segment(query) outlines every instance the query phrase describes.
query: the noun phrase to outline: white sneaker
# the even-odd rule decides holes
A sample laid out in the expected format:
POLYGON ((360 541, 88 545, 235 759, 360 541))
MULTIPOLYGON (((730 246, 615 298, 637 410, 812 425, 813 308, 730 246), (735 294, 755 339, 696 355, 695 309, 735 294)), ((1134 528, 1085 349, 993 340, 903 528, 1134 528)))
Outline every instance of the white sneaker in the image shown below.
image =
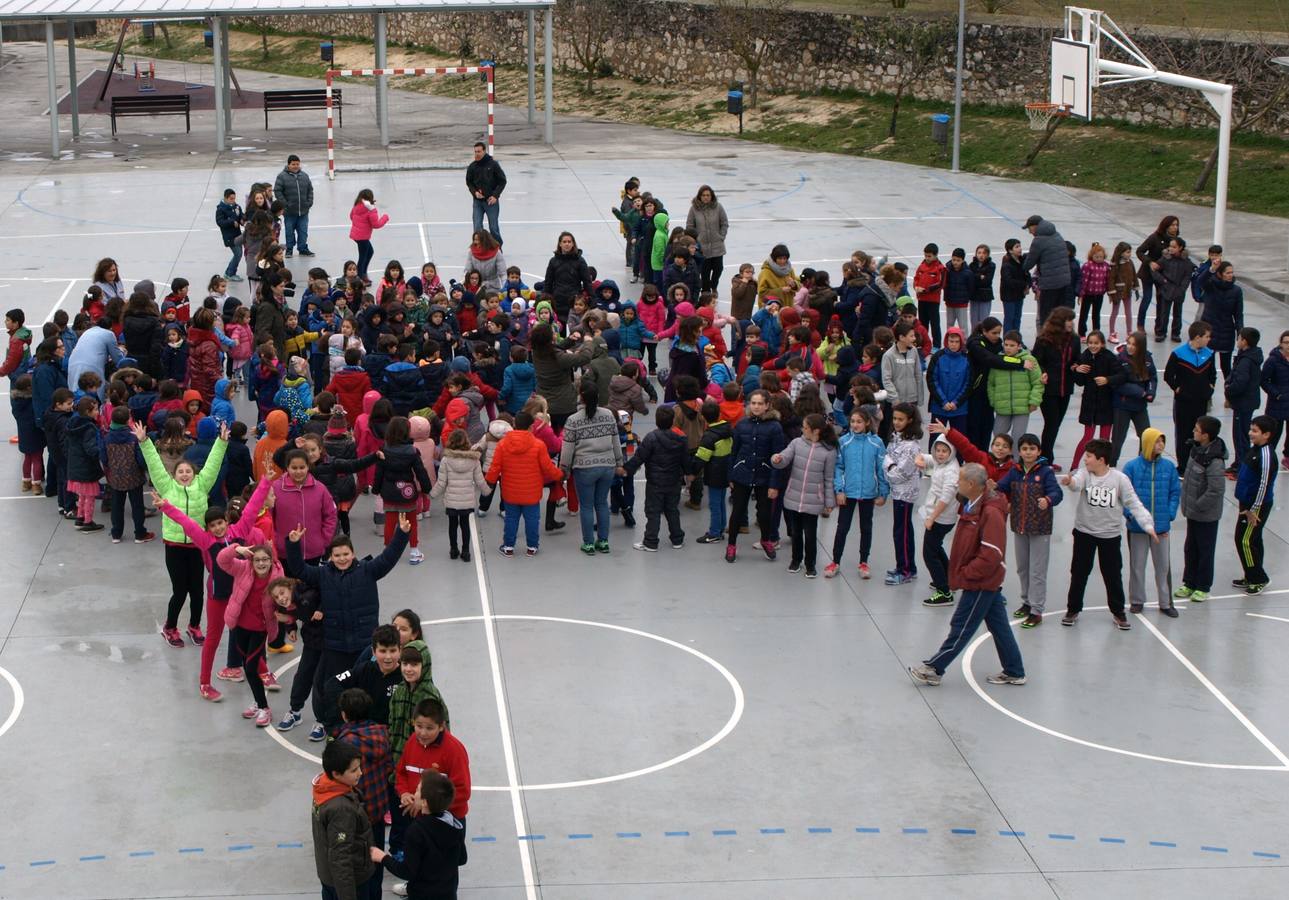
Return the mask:
POLYGON ((392 892, 397 895, 404 897, 408 895, 408 882, 400 882, 393 885, 392 892))
POLYGON ((262 708, 257 711, 255 719, 255 723, 258 728, 267 728, 272 724, 271 717, 271 712, 269 708, 262 708))
POLYGON ((412 565, 417 565, 424 561, 424 553, 415 547, 409 554, 409 563, 412 565))

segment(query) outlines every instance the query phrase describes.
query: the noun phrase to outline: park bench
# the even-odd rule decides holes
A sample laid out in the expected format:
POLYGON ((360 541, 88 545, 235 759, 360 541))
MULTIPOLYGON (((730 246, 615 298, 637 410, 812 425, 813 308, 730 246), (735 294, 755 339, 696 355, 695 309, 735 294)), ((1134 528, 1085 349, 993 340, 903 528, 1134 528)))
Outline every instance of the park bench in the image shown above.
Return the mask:
MULTIPOLYGON (((263 101, 266 131, 269 126, 269 112, 283 110, 317 110, 326 108, 326 91, 322 89, 295 89, 291 90, 276 90, 263 92, 263 101)), ((336 88, 332 93, 332 105, 337 110, 340 127, 343 127, 343 114, 342 91, 336 88)))
POLYGON ((191 132, 191 96, 186 94, 147 94, 138 96, 112 96, 110 110, 112 135, 117 133, 117 118, 129 116, 184 115, 186 122, 186 131, 191 132))

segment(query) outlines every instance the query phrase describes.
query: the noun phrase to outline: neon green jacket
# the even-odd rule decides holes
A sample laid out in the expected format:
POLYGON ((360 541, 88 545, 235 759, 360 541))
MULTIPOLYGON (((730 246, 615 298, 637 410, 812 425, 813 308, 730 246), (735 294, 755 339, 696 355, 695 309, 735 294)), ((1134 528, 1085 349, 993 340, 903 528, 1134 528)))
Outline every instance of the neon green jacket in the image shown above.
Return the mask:
MULTIPOLYGON (((183 486, 176 482, 167 471, 152 441, 148 440, 140 444, 153 486, 157 493, 189 518, 203 524, 208 505, 208 496, 218 476, 227 447, 227 441, 221 438, 216 440, 205 463, 188 486, 183 486)), ((165 542, 175 544, 191 544, 181 525, 168 517, 163 517, 162 537, 165 542)))
MULTIPOLYGON (((1041 366, 1029 370, 1021 369, 1015 370, 991 369, 988 376, 987 393, 990 405, 997 415, 1027 415, 1033 407, 1038 407, 1043 400, 1044 392, 1041 366)), ((1033 356, 1026 350, 1022 350, 1014 357, 1002 357, 1009 362, 1021 362, 1033 356)))

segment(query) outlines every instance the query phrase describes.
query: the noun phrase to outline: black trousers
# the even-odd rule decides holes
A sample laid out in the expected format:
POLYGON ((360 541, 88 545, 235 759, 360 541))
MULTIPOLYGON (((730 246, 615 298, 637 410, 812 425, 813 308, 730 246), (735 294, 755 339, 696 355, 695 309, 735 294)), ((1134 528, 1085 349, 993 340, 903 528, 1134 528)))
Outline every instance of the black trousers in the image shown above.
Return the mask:
POLYGON ((804 563, 806 569, 811 572, 815 571, 817 558, 817 535, 819 515, 794 511, 785 507, 783 512, 791 543, 791 562, 793 566, 804 563))
POLYGON ((936 522, 925 533, 922 550, 923 560, 927 568, 932 587, 941 592, 949 592, 948 572, 949 558, 943 547, 944 538, 953 530, 953 524, 944 524, 936 522))
POLYGON ((322 648, 305 643, 302 650, 300 661, 293 680, 290 695, 290 709, 299 713, 312 691, 317 671, 322 660, 322 648))
POLYGON ((1085 295, 1082 299, 1080 306, 1078 332, 1080 336, 1086 336, 1089 313, 1091 311, 1092 329, 1100 331, 1101 325, 1101 309, 1104 298, 1103 294, 1085 295))
POLYGON ((1190 589, 1207 593, 1211 590, 1214 579, 1214 562, 1219 525, 1219 521, 1203 522, 1187 519, 1186 536, 1184 544, 1184 565, 1182 584, 1190 589))
POLYGON ((164 553, 166 566, 172 586, 172 592, 166 615, 165 628, 176 629, 179 615, 187 599, 190 611, 189 622, 192 627, 200 627, 204 600, 204 584, 205 570, 201 550, 194 545, 178 545, 166 544, 164 553))
POLYGON ((723 269, 723 255, 713 257, 705 257, 700 270, 700 291, 718 291, 720 279, 723 269))
POLYGON ((658 547, 661 517, 666 516, 669 532, 669 537, 672 544, 682 544, 685 536, 680 520, 679 507, 681 492, 679 484, 662 487, 651 485, 646 480, 644 506, 646 520, 642 542, 649 547, 658 547))
POLYGON ((113 502, 110 516, 111 524, 111 538, 119 538, 123 537, 125 504, 128 497, 130 505, 135 539, 141 538, 146 534, 143 489, 141 484, 138 488, 127 491, 112 489, 113 502))
POLYGON ((748 524, 748 511, 751 500, 755 497, 756 519, 762 543, 770 539, 770 500, 768 496, 768 485, 747 485, 732 481, 730 485, 732 505, 728 526, 728 546, 735 546, 741 528, 748 524))
POLYGON ((1122 575, 1122 558, 1121 535, 1101 539, 1074 528, 1069 592, 1067 599, 1067 613, 1076 614, 1082 611, 1084 604, 1084 595, 1094 563, 1094 559, 1098 562, 1105 588, 1109 609, 1116 618, 1124 618, 1125 599, 1122 575))
POLYGON ((860 524, 860 563, 867 563, 871 548, 875 499, 855 499, 847 498, 845 504, 838 507, 832 554, 832 563, 840 564, 854 514, 857 510, 860 524))
POLYGON ((1260 515, 1255 525, 1243 514, 1248 510, 1244 504, 1240 504, 1240 515, 1237 519, 1234 538, 1246 583, 1259 585, 1265 584, 1270 580, 1264 567, 1265 554, 1263 540, 1263 531, 1266 521, 1272 510, 1271 504, 1264 504, 1260 509, 1260 515))
POLYGON ((1071 395, 1053 397, 1045 397, 1041 402, 1040 408, 1043 419, 1043 425, 1041 437, 1041 455, 1052 462, 1055 458, 1055 442, 1070 403, 1071 395))
POLYGON ((1161 293, 1157 293, 1156 300, 1156 318, 1154 328, 1154 336, 1156 340, 1162 339, 1167 331, 1175 340, 1180 337, 1182 320, 1182 308, 1186 295, 1184 291, 1182 296, 1167 300, 1161 293), (1171 330, 1169 327, 1171 315, 1171 330))
POLYGON ((986 392, 982 391, 969 399, 967 412, 963 426, 963 431, 970 442, 983 452, 988 453, 992 441, 995 418, 994 410, 989 404, 986 392))
POLYGON ((932 340, 934 348, 939 348, 941 344, 941 329, 940 302, 925 302, 918 300, 918 319, 927 329, 932 340))
POLYGON ((243 656, 243 670, 246 681, 251 690, 257 707, 261 709, 267 709, 268 705, 265 688, 259 672, 259 665, 266 652, 266 631, 252 631, 236 626, 232 631, 232 639, 243 656))
POLYGON ((469 509, 459 509, 447 508, 447 512, 450 547, 452 551, 458 551, 458 546, 462 552, 469 553, 471 547, 470 526, 470 515, 473 510, 469 509))

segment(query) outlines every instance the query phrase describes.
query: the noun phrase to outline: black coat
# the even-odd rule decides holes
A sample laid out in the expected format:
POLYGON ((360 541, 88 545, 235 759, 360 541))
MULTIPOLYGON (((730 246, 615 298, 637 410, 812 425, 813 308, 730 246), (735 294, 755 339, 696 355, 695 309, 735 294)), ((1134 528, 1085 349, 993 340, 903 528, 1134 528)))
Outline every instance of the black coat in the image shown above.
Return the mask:
POLYGON ((1235 343, 1238 332, 1244 325, 1243 292, 1241 287, 1233 282, 1226 282, 1216 278, 1209 278, 1204 287, 1204 296, 1203 321, 1209 324, 1212 330, 1208 348, 1215 352, 1229 352, 1235 349, 1235 343))
POLYGON ((1044 388, 1044 398, 1059 398, 1071 395, 1075 387, 1074 374, 1071 368, 1078 353, 1075 334, 1067 333, 1063 342, 1059 345, 1055 345, 1045 340, 1036 341, 1032 350, 1032 354, 1047 378, 1044 388))
POLYGON ((1240 352, 1234 359, 1230 376, 1225 379, 1225 398, 1233 410, 1241 412, 1251 412, 1256 411, 1261 401, 1261 391, 1260 386, 1263 355, 1261 348, 1253 347, 1240 352))
POLYGON ((500 197, 507 183, 507 179, 501 167, 491 155, 485 154, 482 159, 469 163, 466 172, 466 185, 472 196, 477 191, 483 193, 485 199, 489 197, 500 197))
POLYGON ((1076 365, 1090 365, 1092 370, 1087 373, 1073 372, 1075 382, 1083 387, 1078 421, 1085 425, 1112 425, 1114 420, 1114 410, 1113 397, 1115 388, 1126 380, 1127 374, 1114 353, 1107 348, 1096 354, 1086 349, 1080 354, 1076 365), (1107 377, 1107 384, 1097 385, 1094 379, 1099 376, 1107 377))
POLYGON ((548 263, 542 290, 554 297, 554 308, 561 323, 566 320, 574 298, 583 291, 589 295, 593 293, 593 285, 589 275, 588 267, 580 249, 568 254, 557 252, 553 255, 548 263))
POLYGON ((136 360, 139 369, 155 378, 162 377, 160 358, 164 343, 164 326, 160 316, 150 315, 129 315, 124 318, 121 337, 126 349, 127 355, 136 360))
POLYGON ((670 430, 654 429, 641 440, 636 452, 625 466, 630 477, 640 468, 645 467, 646 485, 653 485, 664 490, 680 491, 684 475, 689 474, 692 464, 686 438, 670 430))
POLYGON ((414 818, 406 833, 402 860, 388 858, 384 866, 396 876, 408 880, 408 898, 456 898, 459 880, 459 868, 467 863, 464 825, 449 823, 440 818, 426 815, 414 818))
POLYGON ((974 278, 973 302, 993 301, 994 297, 993 278, 996 271, 996 265, 991 258, 982 264, 979 260, 973 258, 968 266, 974 278))
POLYGON ((67 480, 78 482, 96 482, 104 476, 100 460, 100 439, 98 426, 95 421, 77 413, 68 418, 66 429, 67 480))
MULTIPOLYGON (((392 540, 379 556, 356 560, 345 570, 339 570, 329 561, 316 566, 304 564, 300 542, 287 540, 287 571, 320 591, 323 615, 324 650, 356 654, 371 646, 372 633, 381 622, 378 583, 397 563, 409 538, 400 528, 395 530, 392 540)), ((372 695, 376 704, 387 703, 386 698, 372 695)), ((376 719, 376 706, 371 717, 376 719)))
POLYGON ((1030 281, 1029 275, 1025 271, 1021 261, 1016 260, 1009 254, 1003 258, 1000 277, 1000 299, 1004 302, 1014 302, 1024 300, 1030 281))
POLYGON ((416 447, 410 444, 383 447, 384 459, 377 461, 372 487, 374 491, 379 493, 388 511, 405 510, 415 510, 420 494, 429 494, 432 486, 427 472, 416 447))

